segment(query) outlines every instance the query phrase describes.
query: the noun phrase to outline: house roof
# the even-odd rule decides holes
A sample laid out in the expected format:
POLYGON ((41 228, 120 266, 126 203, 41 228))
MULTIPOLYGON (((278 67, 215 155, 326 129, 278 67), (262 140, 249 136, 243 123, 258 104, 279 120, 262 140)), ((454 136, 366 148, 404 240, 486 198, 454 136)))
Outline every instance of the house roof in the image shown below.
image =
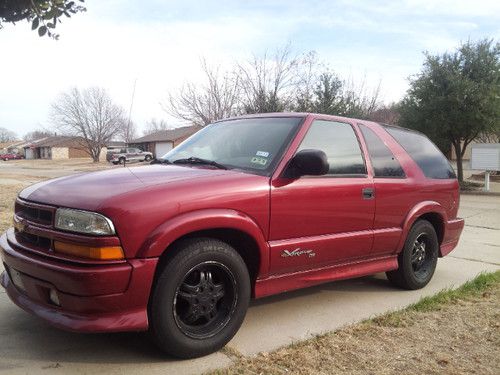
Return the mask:
POLYGON ((19 145, 23 143, 23 141, 16 140, 18 141, 1 142, 0 145, 0 149, 8 148, 19 145))
POLYGON ((124 147, 126 146, 126 142, 120 141, 110 141, 105 145, 108 147, 124 147))
POLYGON ((52 136, 32 141, 24 146, 25 148, 33 146, 36 147, 73 147, 81 145, 82 137, 60 136, 52 136))
POLYGON ((181 138, 192 135, 202 128, 195 126, 187 126, 185 127, 181 127, 172 129, 164 130, 159 131, 136 139, 130 142, 130 144, 139 143, 156 142, 167 141, 175 141, 181 138))

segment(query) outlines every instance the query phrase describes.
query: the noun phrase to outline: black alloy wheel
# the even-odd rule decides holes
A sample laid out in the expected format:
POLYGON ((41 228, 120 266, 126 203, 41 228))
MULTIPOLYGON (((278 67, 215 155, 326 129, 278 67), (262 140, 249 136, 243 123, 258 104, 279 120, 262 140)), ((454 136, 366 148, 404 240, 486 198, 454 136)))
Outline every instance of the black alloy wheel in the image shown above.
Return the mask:
POLYGON ((421 288, 428 284, 434 273, 436 268, 439 250, 439 244, 435 229, 431 223, 425 220, 418 220, 412 227, 408 235, 403 249, 398 256, 398 269, 385 273, 391 283, 399 287, 412 290, 421 288))
POLYGON ((245 263, 236 250, 228 244, 220 240, 209 238, 191 238, 180 241, 167 250, 167 258, 161 261, 148 306, 148 314, 151 334, 160 349, 171 355, 181 358, 193 358, 209 354, 222 348, 235 334, 243 322, 250 299, 251 290, 249 273, 245 263))
POLYGON ((226 326, 233 314, 237 303, 236 282, 233 274, 227 267, 220 263, 208 261, 200 264, 196 266, 187 273, 185 278, 177 289, 173 307, 175 320, 179 328, 188 336, 195 338, 207 338, 213 336, 226 326))

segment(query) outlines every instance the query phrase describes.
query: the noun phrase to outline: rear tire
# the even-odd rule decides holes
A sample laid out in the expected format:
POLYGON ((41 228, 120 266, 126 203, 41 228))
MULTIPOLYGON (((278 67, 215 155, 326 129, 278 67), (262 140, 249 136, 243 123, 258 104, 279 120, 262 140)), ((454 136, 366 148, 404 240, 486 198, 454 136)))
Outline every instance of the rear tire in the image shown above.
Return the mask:
POLYGON ((408 235, 403 249, 398 257, 398 269, 386 273, 388 280, 394 285, 404 289, 413 290, 422 288, 429 283, 435 271, 438 257, 439 245, 435 230, 431 223, 425 220, 418 220, 412 227, 408 235))
POLYGON ((126 161, 126 159, 122 157, 120 158, 119 159, 119 164, 121 164, 125 165, 126 161))
POLYGON ((147 162, 151 160, 153 158, 149 155, 148 155, 146 156, 145 157, 145 161, 147 162))
POLYGON ((241 256, 228 244, 218 240, 206 238, 182 240, 172 251, 176 254, 162 265, 150 299, 149 310, 150 332, 159 348, 170 355, 181 358, 191 358, 203 356, 219 350, 234 336, 243 322, 249 302, 251 290, 248 270, 241 256))

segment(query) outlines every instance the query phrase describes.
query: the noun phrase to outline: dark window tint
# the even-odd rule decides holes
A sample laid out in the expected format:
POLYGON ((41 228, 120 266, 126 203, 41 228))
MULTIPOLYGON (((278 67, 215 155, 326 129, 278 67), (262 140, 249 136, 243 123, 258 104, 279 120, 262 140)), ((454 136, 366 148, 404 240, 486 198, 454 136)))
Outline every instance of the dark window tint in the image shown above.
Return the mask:
POLYGON ((372 164, 374 172, 374 177, 405 177, 405 174, 401 166, 391 151, 377 135, 372 130, 365 126, 360 124, 359 126, 365 139, 372 164))
POLYGON ((418 165, 421 169, 427 178, 442 179, 454 178, 456 177, 453 169, 447 160, 437 147, 425 136, 419 133, 387 126, 386 129, 398 142, 407 152, 418 165))
POLYGON ((327 155, 330 166, 329 175, 349 174, 366 174, 366 169, 357 138, 352 127, 349 124, 329 121, 316 120, 311 126, 300 146, 299 151, 305 149, 316 149, 324 151, 327 155))

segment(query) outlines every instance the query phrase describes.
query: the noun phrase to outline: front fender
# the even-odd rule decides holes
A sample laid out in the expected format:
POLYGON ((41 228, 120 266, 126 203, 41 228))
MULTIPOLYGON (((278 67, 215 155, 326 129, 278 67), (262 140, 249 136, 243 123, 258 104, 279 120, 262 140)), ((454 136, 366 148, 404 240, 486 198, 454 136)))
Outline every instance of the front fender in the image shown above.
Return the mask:
POLYGON ((397 248, 399 252, 403 247, 406 240, 408 234, 411 228, 417 219, 421 216, 428 213, 437 213, 441 218, 443 225, 443 230, 445 230, 445 223, 447 223, 447 215, 445 210, 438 202, 432 201, 424 201, 419 203, 410 210, 405 219, 403 225, 402 229, 403 229, 401 238, 397 248))
POLYGON ((153 230, 143 243, 138 252, 137 257, 160 257, 168 247, 176 240, 187 234, 198 231, 214 229, 234 229, 245 233, 253 238, 259 247, 260 257, 259 275, 263 275, 267 274, 269 266, 269 246, 258 224, 250 217, 238 211, 230 209, 204 209, 185 213, 170 219, 153 230))

